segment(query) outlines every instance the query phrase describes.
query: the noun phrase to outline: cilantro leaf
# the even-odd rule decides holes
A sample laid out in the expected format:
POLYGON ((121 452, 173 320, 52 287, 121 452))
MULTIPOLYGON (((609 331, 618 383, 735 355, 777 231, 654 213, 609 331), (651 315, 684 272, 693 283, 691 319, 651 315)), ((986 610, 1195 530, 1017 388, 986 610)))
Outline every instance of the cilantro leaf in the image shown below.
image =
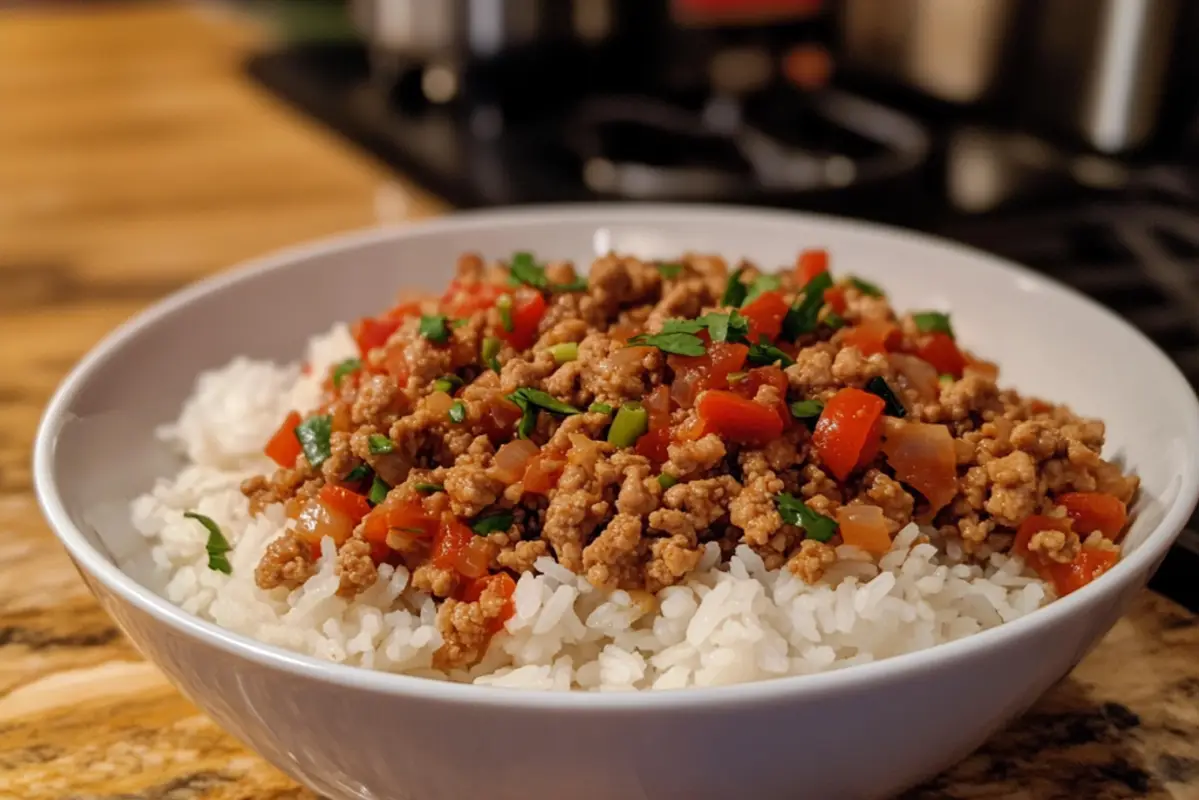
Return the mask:
POLYGON ((813 398, 794 402, 789 405, 789 409, 793 417, 802 421, 811 429, 815 428, 816 423, 824 409, 824 404, 821 400, 813 398))
POLYGON ((369 491, 368 498, 369 503, 373 505, 378 505, 384 501, 392 488, 376 474, 369 491))
POLYGON ((341 362, 335 366, 330 377, 335 388, 339 388, 344 377, 357 371, 361 368, 362 364, 360 359, 356 358, 349 358, 341 362))
POLYGON ((782 337, 792 342, 802 334, 816 330, 819 313, 824 304, 824 291, 832 286, 832 280, 827 271, 817 275, 804 286, 801 295, 793 304, 784 318, 782 326, 782 337))
POLYGON ((955 335, 951 325, 949 315, 941 312, 931 311, 915 312, 911 316, 919 331, 923 333, 943 333, 954 339, 955 335))
POLYGON ((628 343, 631 346, 653 346, 665 352, 685 356, 701 356, 706 352, 703 340, 693 333, 679 332, 667 332, 655 334, 641 334, 630 339, 628 343))
POLYGON ((669 319, 664 322, 659 333, 686 333, 695 334, 706 328, 706 323, 703 318, 691 320, 679 319, 669 319))
POLYGON ((741 278, 744 268, 738 268, 735 272, 730 275, 720 302, 721 306, 727 306, 740 307, 746 299, 747 289, 745 285, 741 282, 741 278))
POLYGON ((780 363, 785 367, 793 365, 795 361, 780 349, 772 344, 766 336, 760 336, 760 342, 750 346, 747 359, 750 363, 762 366, 780 363))
POLYGON ((331 454, 330 440, 332 431, 332 417, 328 415, 316 415, 303 421, 294 428, 294 432, 310 465, 315 468, 319 467, 331 454))
POLYGON ((743 343, 748 341, 749 329, 749 321, 736 310, 732 310, 728 313, 710 312, 699 319, 706 324, 711 339, 715 342, 743 343))
POLYGON ((779 290, 782 281, 778 275, 770 274, 763 274, 754 279, 749 285, 747 289, 746 295, 741 305, 744 307, 765 292, 779 290))
POLYGON ((205 515, 190 511, 183 514, 185 518, 192 519, 200 523, 208 532, 208 537, 205 548, 208 558, 208 567, 212 570, 228 575, 232 574, 232 567, 226 554, 232 549, 217 523, 205 515))
POLYGON ((881 297, 885 294, 880 287, 872 283, 857 277, 852 276, 847 280, 851 285, 864 295, 875 297, 881 297))
POLYGON ((342 480, 343 483, 356 483, 367 480, 373 476, 373 471, 370 466, 365 463, 360 463, 351 470, 342 480))
POLYGON ((518 389, 512 394, 507 397, 517 403, 515 398, 519 396, 530 404, 561 415, 572 415, 581 413, 580 410, 569 404, 555 398, 551 395, 541 390, 525 387, 518 389))
POLYGON ((837 532, 837 523, 832 519, 816 512, 811 509, 800 499, 788 493, 782 493, 775 496, 776 504, 779 512, 785 523, 799 527, 805 531, 807 538, 822 542, 828 542, 837 532))
POLYGON ((867 381, 865 387, 866 391, 876 395, 885 401, 884 414, 902 419, 906 414, 906 410, 903 404, 891 389, 884 378, 877 376, 867 381))
POLYGON ((444 315, 421 315, 418 331, 419 335, 437 344, 443 344, 447 342, 450 336, 450 330, 448 324, 448 318, 444 315))
POLYGON ((544 266, 537 264, 533 254, 528 252, 518 252, 513 255, 509 263, 510 275, 510 284, 514 285, 525 284, 541 290, 547 290, 553 292, 574 292, 585 291, 588 285, 585 277, 577 277, 572 281, 565 283, 551 283, 546 275, 544 266))
POLYGON ((487 535, 491 533, 507 531, 512 525, 514 521, 513 511, 505 509, 487 512, 475 518, 471 524, 471 530, 478 535, 487 535))

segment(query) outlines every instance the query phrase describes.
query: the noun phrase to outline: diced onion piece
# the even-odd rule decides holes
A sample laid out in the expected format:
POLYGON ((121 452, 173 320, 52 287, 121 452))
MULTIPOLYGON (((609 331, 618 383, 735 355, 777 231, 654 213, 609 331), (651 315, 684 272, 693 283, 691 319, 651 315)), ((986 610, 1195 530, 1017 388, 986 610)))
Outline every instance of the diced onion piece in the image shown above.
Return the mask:
POLYGON ((493 465, 489 473, 495 479, 507 484, 515 483, 521 479, 529 462, 538 454, 539 448, 535 443, 527 439, 516 439, 501 446, 495 455, 493 465))
POLYGON ((934 514, 949 503, 957 493, 957 472, 954 441, 949 429, 945 425, 892 421, 887 423, 881 448, 898 479, 920 492, 929 502, 934 514))
POLYGON ((888 532, 887 520, 878 506, 866 504, 840 506, 836 513, 839 530, 844 542, 878 556, 887 553, 891 547, 891 539, 888 532))

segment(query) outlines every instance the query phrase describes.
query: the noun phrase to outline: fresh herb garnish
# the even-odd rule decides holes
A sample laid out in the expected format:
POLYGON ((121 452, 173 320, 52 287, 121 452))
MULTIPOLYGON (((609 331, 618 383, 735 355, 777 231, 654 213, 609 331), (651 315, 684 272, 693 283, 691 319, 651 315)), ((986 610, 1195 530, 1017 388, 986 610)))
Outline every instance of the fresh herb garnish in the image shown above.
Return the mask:
POLYGON ((864 295, 875 297, 883 297, 884 293, 881 288, 874 284, 857 277, 851 276, 847 279, 851 285, 864 295))
POLYGON ((711 312, 698 319, 707 327, 711 340, 715 342, 744 343, 748 341, 749 329, 749 321, 736 310, 732 310, 728 313, 711 312))
POLYGON ((434 390, 450 394, 456 389, 464 385, 463 379, 453 374, 449 374, 438 378, 433 383, 434 390))
POLYGON ((870 378, 864 386, 867 391, 879 397, 885 401, 884 414, 902 419, 906 414, 906 409, 891 389, 884 378, 878 376, 870 378))
POLYGON ((495 306, 500 317, 503 329, 507 332, 511 332, 515 329, 512 315, 512 307, 513 303, 511 295, 502 295, 495 301, 495 306))
POLYGON ((939 384, 944 386, 949 385, 954 383, 955 379, 954 375, 947 373, 939 374, 938 378, 939 384))
POLYGON ((657 482, 664 491, 670 488, 678 483, 678 479, 673 475, 663 472, 657 478, 657 482))
POLYGON ((954 339, 955 335, 951 325, 949 315, 941 312, 930 311, 912 313, 912 318, 918 330, 923 333, 943 333, 954 339))
POLYGON ((526 387, 521 387, 506 397, 521 409, 522 416, 517 429, 519 438, 529 438, 536 424, 537 414, 539 408, 562 415, 571 415, 582 413, 573 406, 558 400, 544 391, 526 387))
POLYGON ((782 325, 782 336, 792 342, 801 335, 816 330, 819 313, 824 303, 824 292, 832 286, 832 279, 828 272, 822 272, 809 281, 802 289, 802 294, 785 315, 782 325))
POLYGON ((490 512, 486 512, 473 520, 470 527, 473 532, 478 535, 486 535, 496 532, 503 532, 512 527, 514 516, 511 510, 498 510, 490 512))
POLYGON ((549 350, 556 364, 560 365, 578 359, 578 343, 574 342, 563 342, 551 346, 549 350))
POLYGON ((391 487, 379 477, 375 476, 368 494, 368 501, 373 505, 378 505, 384 501, 390 491, 391 487))
POLYGON ((450 336, 450 330, 448 324, 448 318, 444 315, 421 315, 418 330, 419 335, 432 342, 439 344, 443 344, 447 342, 450 336))
POLYGON ((613 412, 613 408, 610 404, 596 402, 590 405, 587 410, 593 413, 611 414, 613 412))
POLYGON ((335 388, 339 388, 344 377, 360 369, 362 365, 361 360, 357 358, 349 358, 341 362, 335 366, 331 374, 331 379, 335 388))
POLYGON ((656 266, 663 278, 668 279, 674 279, 681 273, 683 268, 681 264, 675 263, 661 263, 656 266))
POLYGON ((725 289, 720 301, 721 306, 727 306, 740 307, 746 299, 747 291, 747 287, 741 282, 741 278, 744 268, 739 268, 729 276, 725 289))
POLYGON ((367 480, 373 476, 373 471, 370 466, 365 463, 360 463, 351 470, 342 480, 343 483, 357 483, 367 480))
POLYGON ((747 288, 746 295, 741 305, 744 307, 765 292, 779 290, 782 281, 778 275, 770 274, 763 274, 754 279, 747 288))
POLYGON ((500 372, 500 365, 497 357, 502 347, 500 340, 494 337, 485 337, 481 344, 481 357, 485 365, 489 368, 498 373, 500 372))
POLYGON ((823 322, 826 326, 834 330, 838 329, 846 325, 846 320, 839 314, 831 310, 825 316, 823 322))
POLYGON ((795 361, 784 352, 772 344, 766 336, 760 336, 760 342, 750 346, 747 359, 750 363, 762 366, 780 363, 785 367, 793 365, 795 361))
POLYGON ((607 435, 607 441, 616 447, 631 447, 648 429, 648 411, 639 403, 633 402, 622 404, 616 413, 607 435))
POLYGON ((510 281, 513 285, 524 284, 543 290, 554 292, 572 292, 585 291, 587 287, 587 279, 579 277, 569 283, 551 283, 545 273, 545 267, 537 264, 533 254, 528 252, 519 252, 514 254, 509 264, 510 272, 510 281))
POLYGON ((449 324, 451 328, 456 330, 461 328, 467 325, 470 320, 465 318, 461 318, 459 319, 451 320, 449 324))
POLYGON ((212 570, 228 575, 232 574, 232 567, 226 554, 232 549, 217 523, 205 515, 190 511, 183 514, 185 518, 196 520, 209 532, 205 547, 208 558, 208 567, 212 570))
POLYGON ((628 346, 653 346, 665 352, 685 356, 700 356, 705 354, 704 342, 694 333, 679 331, 669 331, 655 334, 640 334, 628 340, 628 346))
POLYGON ((813 427, 823 411, 824 407, 824 403, 820 400, 815 398, 792 402, 789 406, 790 411, 793 417, 803 421, 811 428, 813 427))
POLYGON ((421 493, 435 493, 444 491, 444 486, 432 483, 421 482, 413 485, 414 490, 421 493))
POLYGON ((837 525, 836 521, 812 510, 800 499, 788 493, 782 493, 775 496, 776 505, 784 522, 801 528, 805 531, 807 538, 822 542, 828 542, 837 532, 837 525))
POLYGON ((310 465, 315 468, 320 466, 331 454, 330 440, 332 429, 332 417, 328 415, 316 415, 303 421, 294 428, 294 432, 310 465))
POLYGON ((455 400, 450 407, 448 411, 448 416, 451 421, 457 424, 460 424, 465 421, 467 414, 467 409, 462 400, 455 400))
POLYGON ((381 434, 371 434, 368 438, 368 449, 371 455, 376 455, 392 453, 395 448, 395 443, 389 438, 381 434))

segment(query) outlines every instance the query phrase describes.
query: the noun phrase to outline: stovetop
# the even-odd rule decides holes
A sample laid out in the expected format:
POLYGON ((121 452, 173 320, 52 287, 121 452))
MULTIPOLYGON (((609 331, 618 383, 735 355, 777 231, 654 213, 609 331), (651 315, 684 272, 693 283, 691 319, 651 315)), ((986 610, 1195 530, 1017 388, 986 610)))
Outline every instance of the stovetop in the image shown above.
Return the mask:
MULTIPOLYGON (((247 67, 251 75, 270 90, 459 207, 622 199, 727 202, 802 208, 899 224, 967 243, 1037 269, 1091 296, 1132 322, 1169 354, 1195 387, 1197 383, 1197 150, 1195 142, 1125 162, 1074 151, 1026 134, 882 101, 848 87, 806 92, 776 82, 740 100, 653 74, 618 61, 597 63, 578 53, 558 53, 455 75, 430 69, 403 74, 381 86, 357 43, 298 44, 254 57, 247 67)), ((1196 610, 1197 523, 1195 515, 1151 585, 1196 610)))

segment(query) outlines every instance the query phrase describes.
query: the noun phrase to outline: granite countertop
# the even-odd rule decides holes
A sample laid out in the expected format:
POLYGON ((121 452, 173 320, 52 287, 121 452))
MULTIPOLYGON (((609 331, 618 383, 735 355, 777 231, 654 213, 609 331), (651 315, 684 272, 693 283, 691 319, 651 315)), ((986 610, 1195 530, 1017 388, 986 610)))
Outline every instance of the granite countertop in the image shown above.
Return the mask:
MULTIPOLYGON (((441 204, 252 89, 239 75, 240 60, 259 34, 245 22, 196 3, 105 3, 10 6, 0 12, 0 276, 0 571, 0 798, 170 798, 310 798, 308 794, 205 718, 135 651, 90 596, 41 517, 31 491, 30 448, 41 409, 63 374, 100 337, 130 315, 179 286, 251 256, 294 242, 354 227, 419 218, 444 211, 441 204)), ((911 798, 1197 798, 1197 617, 1147 590, 1099 647, 1030 712, 960 765, 911 793, 911 798)))

